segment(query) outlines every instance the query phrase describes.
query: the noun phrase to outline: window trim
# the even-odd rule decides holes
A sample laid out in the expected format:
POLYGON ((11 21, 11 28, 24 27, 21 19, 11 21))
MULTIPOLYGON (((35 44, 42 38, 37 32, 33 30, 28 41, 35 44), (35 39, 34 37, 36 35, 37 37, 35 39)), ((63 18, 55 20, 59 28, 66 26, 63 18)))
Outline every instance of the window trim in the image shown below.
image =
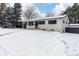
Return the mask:
POLYGON ((44 25, 45 24, 45 20, 41 21, 39 21, 40 26, 41 25, 44 25))
POLYGON ((48 24, 57 24, 57 20, 48 20, 48 24))

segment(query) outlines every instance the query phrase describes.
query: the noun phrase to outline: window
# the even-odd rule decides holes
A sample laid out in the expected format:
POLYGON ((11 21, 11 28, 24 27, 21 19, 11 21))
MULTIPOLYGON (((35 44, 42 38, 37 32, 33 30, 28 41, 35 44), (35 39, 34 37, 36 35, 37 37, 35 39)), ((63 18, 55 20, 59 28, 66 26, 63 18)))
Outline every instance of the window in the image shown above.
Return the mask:
POLYGON ((48 23, 51 24, 56 24, 56 20, 49 20, 48 23))
POLYGON ((39 24, 45 24, 45 21, 39 21, 39 24))
POLYGON ((33 26, 34 22, 32 20, 30 23, 29 21, 29 26, 33 26))

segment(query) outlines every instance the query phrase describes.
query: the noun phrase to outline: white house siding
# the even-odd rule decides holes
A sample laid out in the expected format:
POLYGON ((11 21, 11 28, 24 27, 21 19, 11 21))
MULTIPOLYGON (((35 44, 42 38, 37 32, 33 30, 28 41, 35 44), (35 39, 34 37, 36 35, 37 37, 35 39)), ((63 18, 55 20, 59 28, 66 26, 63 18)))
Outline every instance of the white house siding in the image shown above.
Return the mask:
POLYGON ((24 24, 25 22, 23 20, 22 24, 22 28, 24 28, 24 24))
POLYGON ((56 24, 48 24, 48 20, 50 19, 47 20, 45 20, 45 24, 41 24, 41 26, 39 23, 38 28, 43 29, 49 30, 54 29, 56 31, 61 32, 65 32, 65 28, 68 27, 68 23, 69 23, 68 17, 62 17, 64 18, 61 18, 57 19, 59 18, 55 19, 51 19, 52 20, 56 20, 57 21, 56 24), (63 19, 64 21, 66 23, 63 23, 63 19))
POLYGON ((62 25, 61 27, 62 23, 60 19, 52 19, 57 21, 56 24, 48 24, 48 20, 45 20, 45 24, 38 25, 38 28, 43 29, 49 30, 54 29, 56 31, 57 31, 61 32, 62 30, 61 31, 62 25))
MULTIPOLYGON (((45 24, 38 24, 38 28, 41 29, 50 30, 54 30, 60 32, 65 32, 65 28, 69 26, 69 20, 67 16, 61 17, 59 16, 58 18, 54 17, 56 18, 52 17, 53 18, 47 18, 41 19, 43 18, 36 20, 39 21, 45 21, 45 24), (48 24, 49 19, 50 20, 56 20, 56 24, 48 24), (63 22, 64 19, 64 24, 63 22)), ((35 24, 35 20, 31 20, 34 22, 34 25, 33 26, 29 26, 29 22, 31 21, 27 21, 27 29, 35 29, 35 24)))
POLYGON ((61 18, 62 19, 57 19, 57 28, 56 28, 58 32, 63 32, 63 26, 62 28, 63 24, 63 19, 61 18))
POLYGON ((67 16, 63 18, 62 17, 62 31, 65 32, 65 28, 69 26, 69 20, 67 16), (66 22, 63 23, 64 20, 66 22))

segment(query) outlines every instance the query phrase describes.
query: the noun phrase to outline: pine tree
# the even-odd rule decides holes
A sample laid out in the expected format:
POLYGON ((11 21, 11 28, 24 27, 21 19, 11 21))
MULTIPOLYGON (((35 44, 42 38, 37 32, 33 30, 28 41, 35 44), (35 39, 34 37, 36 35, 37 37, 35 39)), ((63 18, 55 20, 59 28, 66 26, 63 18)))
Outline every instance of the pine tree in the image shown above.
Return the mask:
POLYGON ((14 6, 14 19, 13 17, 14 21, 14 27, 16 27, 18 20, 21 20, 21 10, 22 12, 21 8, 21 4, 19 3, 15 3, 14 6))
POLYGON ((13 15, 14 11, 12 7, 7 7, 4 13, 4 19, 2 21, 2 27, 5 28, 13 28, 13 15))
POLYGON ((67 14, 69 18, 71 24, 72 23, 79 23, 79 5, 77 3, 73 3, 75 4, 71 7, 69 7, 61 14, 67 14))

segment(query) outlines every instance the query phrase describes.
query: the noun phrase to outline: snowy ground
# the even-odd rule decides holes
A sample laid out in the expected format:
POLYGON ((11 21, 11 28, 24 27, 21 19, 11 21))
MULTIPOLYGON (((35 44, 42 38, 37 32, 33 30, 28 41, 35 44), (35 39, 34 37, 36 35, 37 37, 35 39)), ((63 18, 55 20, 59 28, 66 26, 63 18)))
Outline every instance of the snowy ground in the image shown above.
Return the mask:
POLYGON ((22 56, 37 56, 35 55, 42 56, 58 56, 73 55, 79 55, 79 46, 78 48, 79 44, 79 34, 64 33, 53 32, 38 30, 33 30, 19 29, 0 29, 0 55, 17 56, 17 55, 22 56))

